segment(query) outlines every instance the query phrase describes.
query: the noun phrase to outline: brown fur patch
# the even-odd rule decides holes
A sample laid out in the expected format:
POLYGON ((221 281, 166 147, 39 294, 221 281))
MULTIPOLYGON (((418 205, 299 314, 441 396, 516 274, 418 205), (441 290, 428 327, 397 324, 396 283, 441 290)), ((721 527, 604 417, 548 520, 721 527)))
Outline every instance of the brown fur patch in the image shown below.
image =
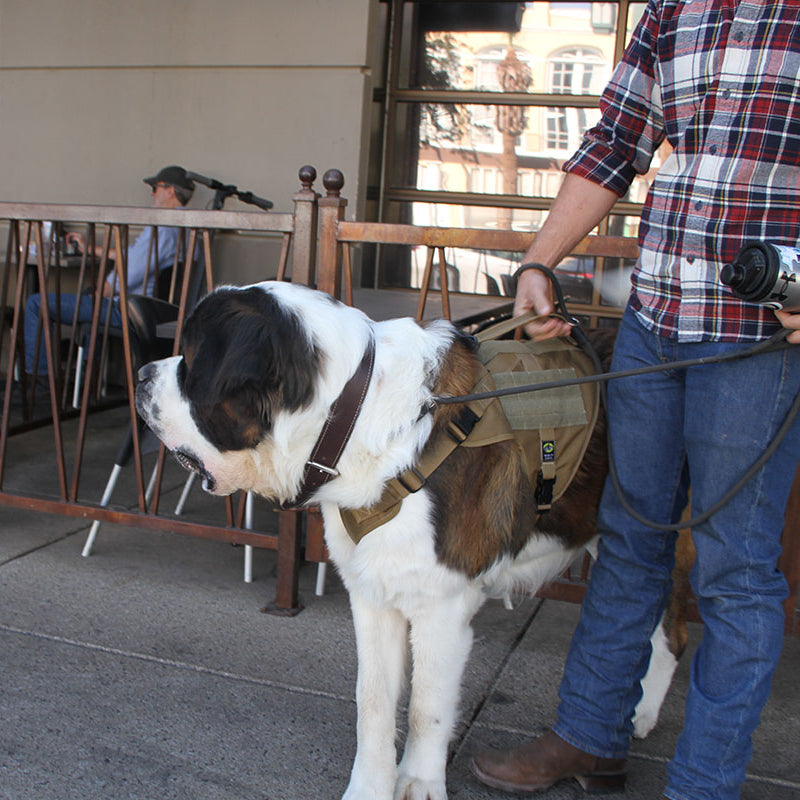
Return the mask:
MULTIPOLYGON (((473 348, 473 340, 466 338, 458 338, 454 342, 443 363, 433 385, 433 394, 443 396, 459 396, 468 394, 473 391, 480 364, 473 348)), ((464 405, 438 405, 434 412, 434 423, 432 433, 438 432, 446 427, 449 422, 460 414, 464 405)))
POLYGON ((436 497, 436 550, 438 558, 446 565, 473 577, 485 570, 504 555, 515 556, 524 546, 535 524, 536 506, 531 487, 524 470, 518 449, 514 442, 502 442, 482 448, 458 448, 428 480, 428 486, 436 497))
POLYGON ((251 417, 249 409, 243 409, 234 399, 226 399, 219 403, 218 409, 227 418, 230 429, 236 429, 243 442, 249 447, 256 447, 263 435, 263 430, 258 420, 251 417))
MULTIPOLYGON (((472 577, 486 569, 505 553, 516 554, 524 545, 535 518, 535 506, 530 484, 524 473, 519 451, 514 442, 505 442, 480 448, 457 448, 428 479, 428 487, 435 496, 436 519, 435 523, 437 556, 443 563, 472 577)), ((480 366, 470 338, 455 339, 436 379, 433 389, 435 395, 464 395, 473 391, 480 366)), ((460 405, 438 405, 434 412, 433 436, 438 435, 465 407, 460 405)))

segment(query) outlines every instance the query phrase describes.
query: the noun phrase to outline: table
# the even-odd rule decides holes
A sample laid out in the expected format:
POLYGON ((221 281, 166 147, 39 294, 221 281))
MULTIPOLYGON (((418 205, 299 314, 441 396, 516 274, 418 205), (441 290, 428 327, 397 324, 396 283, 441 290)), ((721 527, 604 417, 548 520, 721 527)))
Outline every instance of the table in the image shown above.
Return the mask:
MULTIPOLYGON (((419 289, 354 289, 354 305, 362 310, 373 319, 379 321, 399 317, 415 316, 419 299, 419 289)), ((479 321, 483 318, 505 312, 510 312, 513 306, 513 298, 494 295, 464 294, 453 292, 449 293, 452 320, 457 324, 464 325, 479 321)), ((429 292, 423 319, 428 320, 443 317, 440 292, 429 292)))
MULTIPOLYGON (((419 289, 354 289, 354 305, 376 321, 381 321, 401 317, 415 317, 419 298, 419 289)), ((510 313, 514 303, 509 297, 450 293, 451 316, 454 322, 460 325, 468 325, 497 314, 510 313)), ((430 320, 443 316, 439 292, 430 292, 423 319, 430 320)), ((157 337, 165 339, 175 339, 176 322, 166 322, 157 325, 157 337)))

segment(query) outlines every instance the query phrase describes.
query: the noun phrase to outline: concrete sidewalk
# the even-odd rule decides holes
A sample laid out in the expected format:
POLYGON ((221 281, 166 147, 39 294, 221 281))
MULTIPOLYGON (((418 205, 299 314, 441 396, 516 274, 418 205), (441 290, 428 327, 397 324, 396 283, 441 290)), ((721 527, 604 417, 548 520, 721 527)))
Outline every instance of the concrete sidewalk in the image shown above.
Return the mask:
MULTIPOLYGON (((276 618, 259 612, 275 595, 275 553, 255 551, 253 584, 242 582, 243 550, 226 544, 105 525, 90 559, 80 555, 88 525, 77 520, 0 508, 0 799, 18 800, 333 800, 344 792, 355 748, 355 647, 346 592, 330 569, 324 598, 314 597, 315 565, 307 565, 301 573, 303 612, 295 618, 276 618)), ((468 773, 470 755, 485 746, 508 746, 539 734, 553 721, 557 687, 578 608, 563 602, 530 600, 511 613, 497 603, 487 604, 474 621, 476 641, 464 682, 461 719, 447 776, 450 800, 497 800, 509 796, 483 788, 468 773)), ((800 639, 787 639, 772 696, 759 729, 744 796, 748 800, 800 800, 800 639)), ((689 658, 682 663, 659 726, 647 741, 634 743, 625 797, 646 800, 661 797, 666 765, 680 729, 689 658)), ((565 800, 582 796, 576 784, 568 783, 539 796, 546 800, 565 800)), ((106 465, 96 464, 87 474, 101 494, 106 465)), ((35 474, 37 445, 31 440, 25 479, 35 474)), ((189 502, 201 506, 209 500, 196 491, 189 502)), ((406 717, 400 714, 398 743, 401 747, 406 717)), ((173 497, 181 482, 173 479, 173 497)))

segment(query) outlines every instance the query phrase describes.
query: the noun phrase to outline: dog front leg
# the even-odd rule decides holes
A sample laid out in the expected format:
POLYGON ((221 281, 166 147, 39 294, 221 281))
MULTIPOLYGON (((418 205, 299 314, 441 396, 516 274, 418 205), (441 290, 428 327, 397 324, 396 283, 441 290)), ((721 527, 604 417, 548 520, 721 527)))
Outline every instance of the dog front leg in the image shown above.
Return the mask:
POLYGON ((470 621, 481 602, 461 595, 450 599, 439 598, 411 618, 412 682, 409 709, 409 731, 404 754, 399 767, 394 800, 447 800, 445 776, 448 746, 456 720, 462 674, 472 646, 472 632, 470 621))
POLYGON ((388 608, 376 609, 352 594, 351 601, 356 637, 358 657, 358 673, 356 689, 357 711, 357 750, 349 785, 341 800, 391 800, 397 774, 395 740, 397 703, 403 682, 407 645, 407 622, 398 611, 388 608))

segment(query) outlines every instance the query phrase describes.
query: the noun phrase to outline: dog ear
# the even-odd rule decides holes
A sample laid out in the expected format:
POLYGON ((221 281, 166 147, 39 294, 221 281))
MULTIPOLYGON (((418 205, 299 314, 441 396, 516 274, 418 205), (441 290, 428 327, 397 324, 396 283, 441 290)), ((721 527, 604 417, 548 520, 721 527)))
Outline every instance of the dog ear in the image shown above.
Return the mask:
POLYGON ((265 397, 272 397, 284 410, 293 411, 299 409, 310 401, 319 367, 317 354, 311 343, 301 322, 293 311, 282 306, 273 295, 256 288, 252 288, 233 293, 234 303, 225 319, 226 353, 218 368, 219 393, 230 396, 242 390, 244 386, 254 387, 265 397))
POLYGON ((243 290, 222 289, 211 294, 199 305, 186 325, 185 350, 192 354, 184 387, 185 393, 205 427, 214 428, 212 442, 222 436, 228 444, 239 441, 241 447, 251 446, 253 437, 261 438, 271 427, 273 415, 279 409, 291 411, 301 408, 311 400, 319 365, 319 357, 296 314, 282 306, 272 295, 257 288, 243 290))

